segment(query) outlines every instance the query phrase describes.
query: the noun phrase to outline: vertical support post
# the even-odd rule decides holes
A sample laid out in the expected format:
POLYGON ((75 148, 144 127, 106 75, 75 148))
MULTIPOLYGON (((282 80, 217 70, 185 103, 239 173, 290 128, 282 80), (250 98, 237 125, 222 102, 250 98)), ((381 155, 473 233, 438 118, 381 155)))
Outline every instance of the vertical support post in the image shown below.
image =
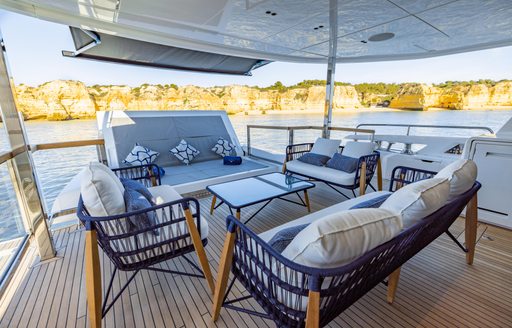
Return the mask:
POLYGON ((324 107, 324 120, 322 138, 330 138, 330 130, 332 123, 332 111, 335 83, 335 74, 336 66, 337 48, 338 26, 338 0, 329 0, 329 50, 326 83, 326 95, 324 107))
POLYGON ((251 128, 248 124, 247 129, 247 137, 246 135, 247 141, 247 156, 250 156, 251 154, 251 141, 250 134, 251 128))
POLYGON ((466 258, 466 262, 471 265, 473 262, 475 252, 476 244, 476 239, 478 220, 477 221, 478 211, 478 205, 477 194, 475 194, 468 204, 466 209, 465 226, 465 245, 467 249, 466 258))
POLYGON ((293 128, 289 128, 288 130, 289 134, 288 139, 289 139, 288 141, 288 145, 293 145, 294 143, 294 132, 293 128))
POLYGON ((101 328, 102 312, 102 293, 101 272, 96 231, 89 228, 85 233, 86 237, 85 244, 85 272, 87 296, 88 310, 90 322, 92 328, 101 328))

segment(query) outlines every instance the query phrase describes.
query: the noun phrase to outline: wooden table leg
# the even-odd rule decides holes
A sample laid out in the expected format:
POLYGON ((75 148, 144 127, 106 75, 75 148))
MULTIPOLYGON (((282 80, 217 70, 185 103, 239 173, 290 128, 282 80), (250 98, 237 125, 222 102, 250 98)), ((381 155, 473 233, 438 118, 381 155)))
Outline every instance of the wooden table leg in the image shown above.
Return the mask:
POLYGON ((401 267, 400 267, 393 272, 392 272, 388 279, 387 298, 387 303, 392 304, 394 300, 399 280, 400 275, 401 267))
POLYGON ((96 231, 94 230, 87 230, 85 233, 85 272, 87 296, 88 309, 90 321, 90 326, 94 328, 100 328, 102 324, 102 291, 101 272, 96 231))
POLYGON ((306 205, 309 213, 311 212, 310 202, 309 200, 308 191, 306 190, 304 190, 304 196, 306 205))
POLYGON ((476 238, 478 222, 477 215, 478 217, 478 207, 477 194, 475 194, 468 204, 466 209, 465 226, 465 245, 467 249, 466 258, 466 262, 471 265, 473 262, 475 252, 476 244, 476 238))
POLYGON ((215 208, 216 202, 217 197, 214 195, 213 194, 212 201, 210 211, 210 213, 212 216, 215 208))
MULTIPOLYGON (((216 283, 213 303, 212 312, 212 318, 214 322, 218 319, 222 305, 223 300, 225 295, 231 267, 232 263, 234 245, 236 236, 236 232, 229 232, 228 230, 225 240, 219 264, 217 281, 216 283)), ((236 218, 240 221, 240 209, 236 209, 236 218)))

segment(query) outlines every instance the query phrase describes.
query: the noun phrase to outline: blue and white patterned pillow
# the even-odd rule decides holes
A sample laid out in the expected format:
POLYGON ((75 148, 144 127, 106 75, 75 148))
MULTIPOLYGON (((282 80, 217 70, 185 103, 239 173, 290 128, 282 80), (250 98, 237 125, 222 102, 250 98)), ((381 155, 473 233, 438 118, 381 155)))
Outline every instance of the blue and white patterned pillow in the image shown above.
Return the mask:
POLYGON ((211 150, 217 154, 223 157, 231 155, 234 150, 235 150, 235 146, 232 144, 227 140, 221 137, 220 137, 215 145, 211 150))
POLYGON ((152 150, 137 143, 136 143, 133 149, 123 161, 123 163, 131 165, 140 165, 151 164, 158 157, 160 153, 152 150))
POLYGON ((170 151, 176 158, 182 162, 187 165, 197 156, 198 156, 200 152, 184 140, 180 140, 182 141, 175 147, 171 149, 170 150, 170 151))

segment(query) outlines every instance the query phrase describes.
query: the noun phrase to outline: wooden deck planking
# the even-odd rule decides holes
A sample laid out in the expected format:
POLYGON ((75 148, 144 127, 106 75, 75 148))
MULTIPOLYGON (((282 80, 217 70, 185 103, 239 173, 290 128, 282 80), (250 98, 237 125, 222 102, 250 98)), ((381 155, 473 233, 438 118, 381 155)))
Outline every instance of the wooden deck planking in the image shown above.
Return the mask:
MULTIPOLYGON (((442 236, 403 266, 395 304, 386 304, 386 287, 380 284, 331 323, 331 327, 512 327, 512 235, 512 231, 479 224, 479 239, 474 266, 468 266, 465 262, 465 256, 447 236, 442 236)), ((37 252, 30 246, 0 303, 0 327, 88 327, 83 268, 84 234, 73 227, 56 231, 54 236, 61 259, 38 264, 37 252)), ((138 275, 104 319, 104 327, 212 327, 210 316, 212 296, 204 280, 159 272, 144 271, 138 275)), ((206 250, 215 278, 221 250, 225 235, 225 218, 230 212, 223 206, 217 209, 213 216, 208 215, 211 198, 205 198, 200 201, 202 214, 209 222, 209 241, 206 250)), ((276 200, 248 224, 258 233, 307 214, 305 208, 276 200)), ((274 327, 273 323, 264 319, 222 308, 221 316, 215 326, 220 327, 274 327)), ((340 196, 321 185, 310 191, 310 199, 313 212, 342 200, 340 196)), ((181 258, 160 264, 160 267, 193 272, 189 264, 181 258)), ((102 255, 104 294, 113 267, 108 258, 102 255)), ((451 228, 452 233, 460 240, 464 240, 464 220, 459 218, 451 228)), ((113 292, 117 293, 130 275, 121 271, 114 280, 113 292)), ((252 310, 260 310, 259 305, 250 299, 240 305, 252 310)), ((242 211, 242 219, 248 217, 258 209, 258 205, 242 211)), ((244 292, 238 282, 232 290, 237 297, 244 292)), ((189 258, 196 260, 192 253, 189 258)))

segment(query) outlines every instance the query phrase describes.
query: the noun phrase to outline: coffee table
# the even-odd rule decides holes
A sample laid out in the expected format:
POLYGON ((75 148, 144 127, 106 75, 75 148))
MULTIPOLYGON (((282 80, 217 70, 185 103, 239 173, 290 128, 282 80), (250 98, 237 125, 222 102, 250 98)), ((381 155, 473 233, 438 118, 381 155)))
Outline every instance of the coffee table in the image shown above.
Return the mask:
POLYGON ((231 213, 236 209, 236 217, 240 220, 242 208, 261 203, 265 204, 243 223, 246 224, 274 199, 279 199, 306 207, 311 212, 309 199, 307 191, 316 185, 293 176, 280 173, 272 173, 263 175, 207 186, 207 190, 213 194, 210 214, 213 214, 214 210, 223 204, 227 205, 231 213), (300 201, 291 200, 283 197, 292 194, 296 194, 300 201), (304 199, 301 197, 300 192, 304 193, 304 199), (217 205, 217 197, 220 201, 217 205))

